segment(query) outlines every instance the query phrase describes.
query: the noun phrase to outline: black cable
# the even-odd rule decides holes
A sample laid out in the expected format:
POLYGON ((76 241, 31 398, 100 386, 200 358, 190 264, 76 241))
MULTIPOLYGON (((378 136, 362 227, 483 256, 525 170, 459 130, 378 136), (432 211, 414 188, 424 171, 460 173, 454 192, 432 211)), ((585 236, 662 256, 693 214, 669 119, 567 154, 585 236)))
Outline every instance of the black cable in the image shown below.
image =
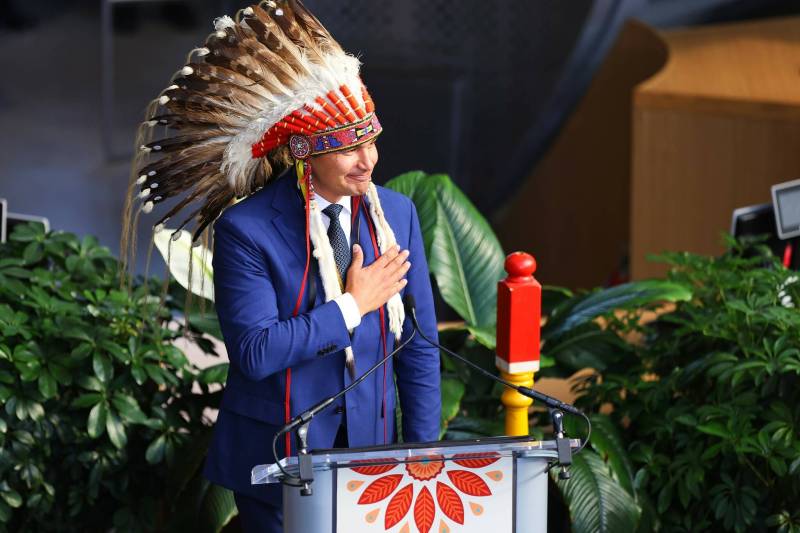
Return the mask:
POLYGON ((558 409, 574 415, 580 415, 587 421, 588 427, 588 432, 587 437, 576 452, 579 453, 586 445, 591 435, 591 423, 589 419, 582 411, 571 405, 527 387, 518 386, 502 378, 491 373, 457 353, 431 340, 424 334, 419 326, 416 316, 414 298, 410 295, 406 295, 404 303, 408 314, 410 314, 415 331, 418 331, 422 338, 432 345, 437 347, 441 350, 491 379, 501 383, 506 386, 530 398, 538 400, 553 409, 558 409))
POLYGON ((591 436, 592 430, 592 425, 590 420, 588 416, 584 413, 580 412, 581 416, 585 419, 587 426, 588 430, 587 435, 578 449, 573 453, 577 454, 581 452, 589 441, 591 436))
POLYGON ((416 327, 408 338, 380 361, 359 377, 348 386, 333 396, 322 400, 304 412, 295 417, 275 434, 272 444, 273 458, 286 479, 285 484, 297 487, 302 486, 291 481, 299 481, 299 477, 289 474, 283 467, 278 459, 277 448, 277 439, 301 424, 310 421, 314 416, 361 383, 370 375, 384 364, 393 356, 408 344, 416 335, 417 331, 416 327))
POLYGON ((424 340, 467 365, 483 374, 485 376, 521 393, 525 396, 538 400, 551 408, 558 409, 576 415, 584 415, 581 411, 576 408, 557 399, 527 387, 518 386, 498 376, 487 371, 468 359, 429 339, 419 328, 413 304, 406 304, 411 310, 411 317, 415 328, 420 334, 424 340))
POLYGON ((302 485, 299 481, 299 477, 294 476, 290 474, 286 471, 281 463, 277 458, 277 447, 276 447, 278 438, 286 432, 278 432, 273 438, 272 443, 272 447, 273 457, 278 467, 284 476, 282 483, 293 487, 301 487, 302 485), (296 482, 293 480, 297 480, 296 482))

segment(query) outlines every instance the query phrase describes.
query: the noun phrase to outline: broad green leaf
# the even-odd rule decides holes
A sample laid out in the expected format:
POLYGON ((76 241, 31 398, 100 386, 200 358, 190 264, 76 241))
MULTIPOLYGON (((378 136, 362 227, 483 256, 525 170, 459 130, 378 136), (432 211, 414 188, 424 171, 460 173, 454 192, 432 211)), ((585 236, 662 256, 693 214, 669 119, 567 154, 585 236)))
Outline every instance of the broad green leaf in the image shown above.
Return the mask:
POLYGON ((424 171, 410 171, 395 177, 387 182, 385 186, 410 198, 413 200, 415 195, 418 191, 419 182, 428 178, 429 177, 424 171))
POLYGON ((633 483, 634 473, 625 445, 615 425, 608 416, 598 414, 591 416, 592 430, 591 445, 607 462, 622 486, 631 496, 636 496, 633 483))
POLYGON ((53 377, 49 372, 45 370, 40 375, 38 381, 38 388, 40 392, 45 399, 53 398, 57 392, 57 385, 56 381, 53 377))
POLYGON ((191 233, 185 230, 179 230, 175 240, 171 239, 174 231, 166 228, 154 234, 154 242, 168 266, 171 274, 181 286, 195 294, 210 301, 214 301, 213 290, 213 271, 212 262, 213 256, 212 251, 201 245, 192 247, 191 233), (191 287, 189 281, 189 264, 191 259, 192 265, 192 272, 191 287))
POLYGON ((615 333, 601 328, 595 324, 583 324, 561 335, 547 339, 543 346, 543 351, 559 363, 559 368, 564 370, 564 377, 567 377, 576 371, 586 368, 592 368, 602 373, 611 364, 617 361, 629 348, 615 333))
POLYGON ((188 319, 190 326, 197 329, 203 333, 207 334, 220 340, 223 340, 223 336, 221 331, 221 327, 216 312, 212 309, 206 309, 204 313, 200 313, 199 311, 190 311, 188 315, 188 319))
POLYGON ((213 434, 212 428, 205 428, 192 435, 191 446, 185 447, 169 468, 167 480, 167 489, 170 494, 176 496, 180 494, 191 485, 192 479, 196 479, 198 475, 202 476, 201 472, 213 434))
POLYGON ((503 267, 505 256, 498 240, 488 223, 468 199, 452 182, 446 175, 427 175, 416 171, 396 177, 385 185, 410 197, 416 206, 429 267, 435 278, 442 297, 469 325, 484 328, 492 326, 496 321, 496 303, 497 283, 506 276, 503 267))
POLYGON ((109 411, 106 421, 106 429, 110 439, 116 448, 120 449, 124 448, 127 443, 127 437, 125 427, 121 420, 113 411, 109 411))
POLYGON ((205 384, 225 383, 228 373, 229 363, 221 363, 203 369, 198 376, 198 382, 205 384))
POLYGON ((30 242, 25 248, 23 252, 23 258, 28 265, 32 265, 40 261, 44 254, 44 250, 42 244, 39 242, 30 242))
MULTIPOLYGON (((597 454, 590 450, 585 450, 573 457, 573 462, 570 468, 572 476, 568 481, 558 480, 557 485, 569 508, 572 531, 577 533, 600 532, 615 533, 629 531, 635 531, 641 515, 641 510, 632 497, 612 476, 609 467, 597 454)), ((558 469, 552 469, 551 476, 556 480, 558 469)))
POLYGON ((707 424, 701 424, 696 426, 696 429, 704 433, 724 438, 731 438, 731 433, 721 424, 716 422, 712 422, 707 424))
POLYGON ((92 408, 89 414, 87 424, 87 430, 90 437, 95 438, 99 437, 105 431, 108 412, 107 404, 104 402, 100 402, 92 408))
POLYGON ((146 373, 143 367, 139 365, 133 365, 131 368, 131 374, 138 385, 142 385, 146 380, 146 373))
POLYGON ((18 430, 13 433, 13 438, 20 443, 26 446, 33 446, 35 442, 33 437, 30 432, 22 430, 18 430))
POLYGON ((23 242, 28 242, 37 240, 41 240, 44 235, 44 227, 42 224, 29 221, 15 226, 8 238, 10 241, 23 242))
POLYGON ((144 365, 144 369, 149 377, 155 382, 161 385, 165 385, 165 377, 161 369, 158 365, 147 364, 144 365))
POLYGON ((505 433, 504 420, 499 417, 488 419, 476 417, 466 417, 456 416, 449 424, 447 430, 447 438, 450 440, 460 440, 477 438, 489 436, 503 435, 505 433))
POLYGON ((69 369, 62 365, 54 362, 48 364, 48 369, 55 380, 63 385, 71 385, 73 380, 73 376, 69 369))
POLYGON ((467 326, 468 331, 471 333, 480 344, 491 350, 495 350, 496 346, 496 330, 494 326, 488 327, 467 326))
POLYGON ((109 359, 105 356, 99 353, 95 353, 93 357, 93 369, 95 374, 100 381, 107 384, 113 377, 113 368, 109 359))
POLYGON ((446 430, 448 423, 458 414, 460 403, 465 391, 464 383, 458 379, 454 378, 444 377, 441 381, 441 426, 442 428, 440 438, 446 430))
POLYGON ((151 442, 146 451, 145 456, 148 463, 153 464, 159 463, 163 460, 165 444, 166 440, 165 435, 161 435, 151 442))
POLYGON ((107 339, 102 339, 97 342, 98 346, 111 354, 116 359, 123 363, 127 363, 131 358, 131 354, 127 351, 119 344, 107 339))
POLYGON ((0 495, 10 507, 15 508, 19 508, 22 504, 22 497, 17 491, 13 490, 6 491, 0 492, 0 495))
POLYGON ((82 387, 86 389, 99 392, 103 390, 103 385, 96 377, 92 376, 83 376, 78 379, 78 384, 82 387))
POLYGON ((207 491, 200 510, 200 518, 199 522, 202 526, 203 531, 211 533, 219 533, 230 521, 233 517, 237 515, 237 511, 234 499, 233 494, 230 490, 212 484, 207 491))
POLYGON ((116 393, 112 399, 112 404, 118 413, 127 420, 137 423, 144 423, 147 419, 146 415, 141 410, 137 402, 132 396, 122 393, 116 393))
POLYGON ((692 291, 685 284, 658 280, 647 280, 628 283, 590 293, 581 298, 571 299, 557 306, 543 329, 543 334, 550 338, 563 334, 606 313, 619 309, 633 309, 649 303, 665 301, 670 302, 691 300, 692 291))
POLYGON ((94 405, 103 400, 102 394, 98 393, 87 393, 79 396, 74 400, 72 401, 71 406, 77 408, 85 408, 94 405))

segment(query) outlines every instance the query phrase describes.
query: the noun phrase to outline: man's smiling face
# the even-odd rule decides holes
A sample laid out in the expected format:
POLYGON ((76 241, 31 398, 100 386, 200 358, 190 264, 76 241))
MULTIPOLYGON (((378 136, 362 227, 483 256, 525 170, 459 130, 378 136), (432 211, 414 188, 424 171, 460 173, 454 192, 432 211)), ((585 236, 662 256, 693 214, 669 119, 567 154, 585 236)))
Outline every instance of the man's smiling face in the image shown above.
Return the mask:
POLYGON ((337 202, 342 196, 353 196, 365 194, 372 179, 372 172, 378 160, 378 150, 374 140, 348 150, 329 153, 312 157, 312 176, 315 193, 319 194, 330 202, 337 202))

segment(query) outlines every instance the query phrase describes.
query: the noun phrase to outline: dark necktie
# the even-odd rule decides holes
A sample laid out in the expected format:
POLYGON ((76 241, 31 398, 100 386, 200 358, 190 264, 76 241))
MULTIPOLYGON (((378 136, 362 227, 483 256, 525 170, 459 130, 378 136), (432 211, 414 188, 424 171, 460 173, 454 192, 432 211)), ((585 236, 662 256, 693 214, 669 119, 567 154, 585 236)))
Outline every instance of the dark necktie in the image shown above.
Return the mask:
POLYGON ((343 229, 340 223, 339 215, 344 206, 335 203, 327 206, 322 212, 330 219, 327 235, 332 248, 342 284, 343 286, 346 281, 346 273, 351 261, 352 255, 343 229))

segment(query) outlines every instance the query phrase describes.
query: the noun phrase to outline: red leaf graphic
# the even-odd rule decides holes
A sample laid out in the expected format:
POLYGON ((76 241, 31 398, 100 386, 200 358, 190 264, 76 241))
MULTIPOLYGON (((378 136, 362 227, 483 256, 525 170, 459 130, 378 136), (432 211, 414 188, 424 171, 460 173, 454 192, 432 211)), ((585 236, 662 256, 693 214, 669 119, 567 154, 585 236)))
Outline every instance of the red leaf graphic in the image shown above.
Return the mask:
POLYGON ((465 459, 453 461, 458 465, 469 468, 481 468, 492 464, 500 458, 488 458, 484 459, 465 459))
POLYGON ((362 505, 367 504, 371 504, 382 500, 389 496, 399 484, 404 476, 400 474, 394 475, 384 476, 372 482, 364 491, 357 502, 362 505))
POLYGON ((447 517, 459 524, 464 524, 464 509, 462 501, 456 492, 450 487, 440 482, 437 482, 436 495, 439 506, 447 517))
MULTIPOLYGON (((376 465, 357 467, 350 468, 351 470, 360 474, 373 476, 385 473, 391 470, 397 466, 397 464, 388 464, 386 465, 376 465)), ((353 464, 363 462, 373 462, 396 461, 393 459, 376 459, 372 460, 355 460, 350 463, 353 464)))
POLYGON ((457 454, 453 456, 455 464, 469 468, 481 468, 489 465, 499 460, 499 455, 493 452, 483 452, 485 453, 463 454, 457 454))
POLYGON ((387 506, 385 517, 385 529, 387 530, 395 525, 405 516, 409 509, 413 498, 413 484, 408 484, 394 495, 387 506))
POLYGON ((398 465, 372 465, 374 466, 357 467, 351 468, 351 470, 360 474, 374 476, 382 474, 387 472, 391 470, 398 465))
POLYGON ((487 496, 491 495, 491 491, 485 482, 477 475, 471 472, 463 470, 454 470, 446 472, 455 487, 466 494, 474 496, 487 496))
POLYGON ((423 487, 416 500, 414 511, 414 519, 420 533, 428 533, 433 523, 435 512, 435 508, 433 499, 427 487, 423 487))

